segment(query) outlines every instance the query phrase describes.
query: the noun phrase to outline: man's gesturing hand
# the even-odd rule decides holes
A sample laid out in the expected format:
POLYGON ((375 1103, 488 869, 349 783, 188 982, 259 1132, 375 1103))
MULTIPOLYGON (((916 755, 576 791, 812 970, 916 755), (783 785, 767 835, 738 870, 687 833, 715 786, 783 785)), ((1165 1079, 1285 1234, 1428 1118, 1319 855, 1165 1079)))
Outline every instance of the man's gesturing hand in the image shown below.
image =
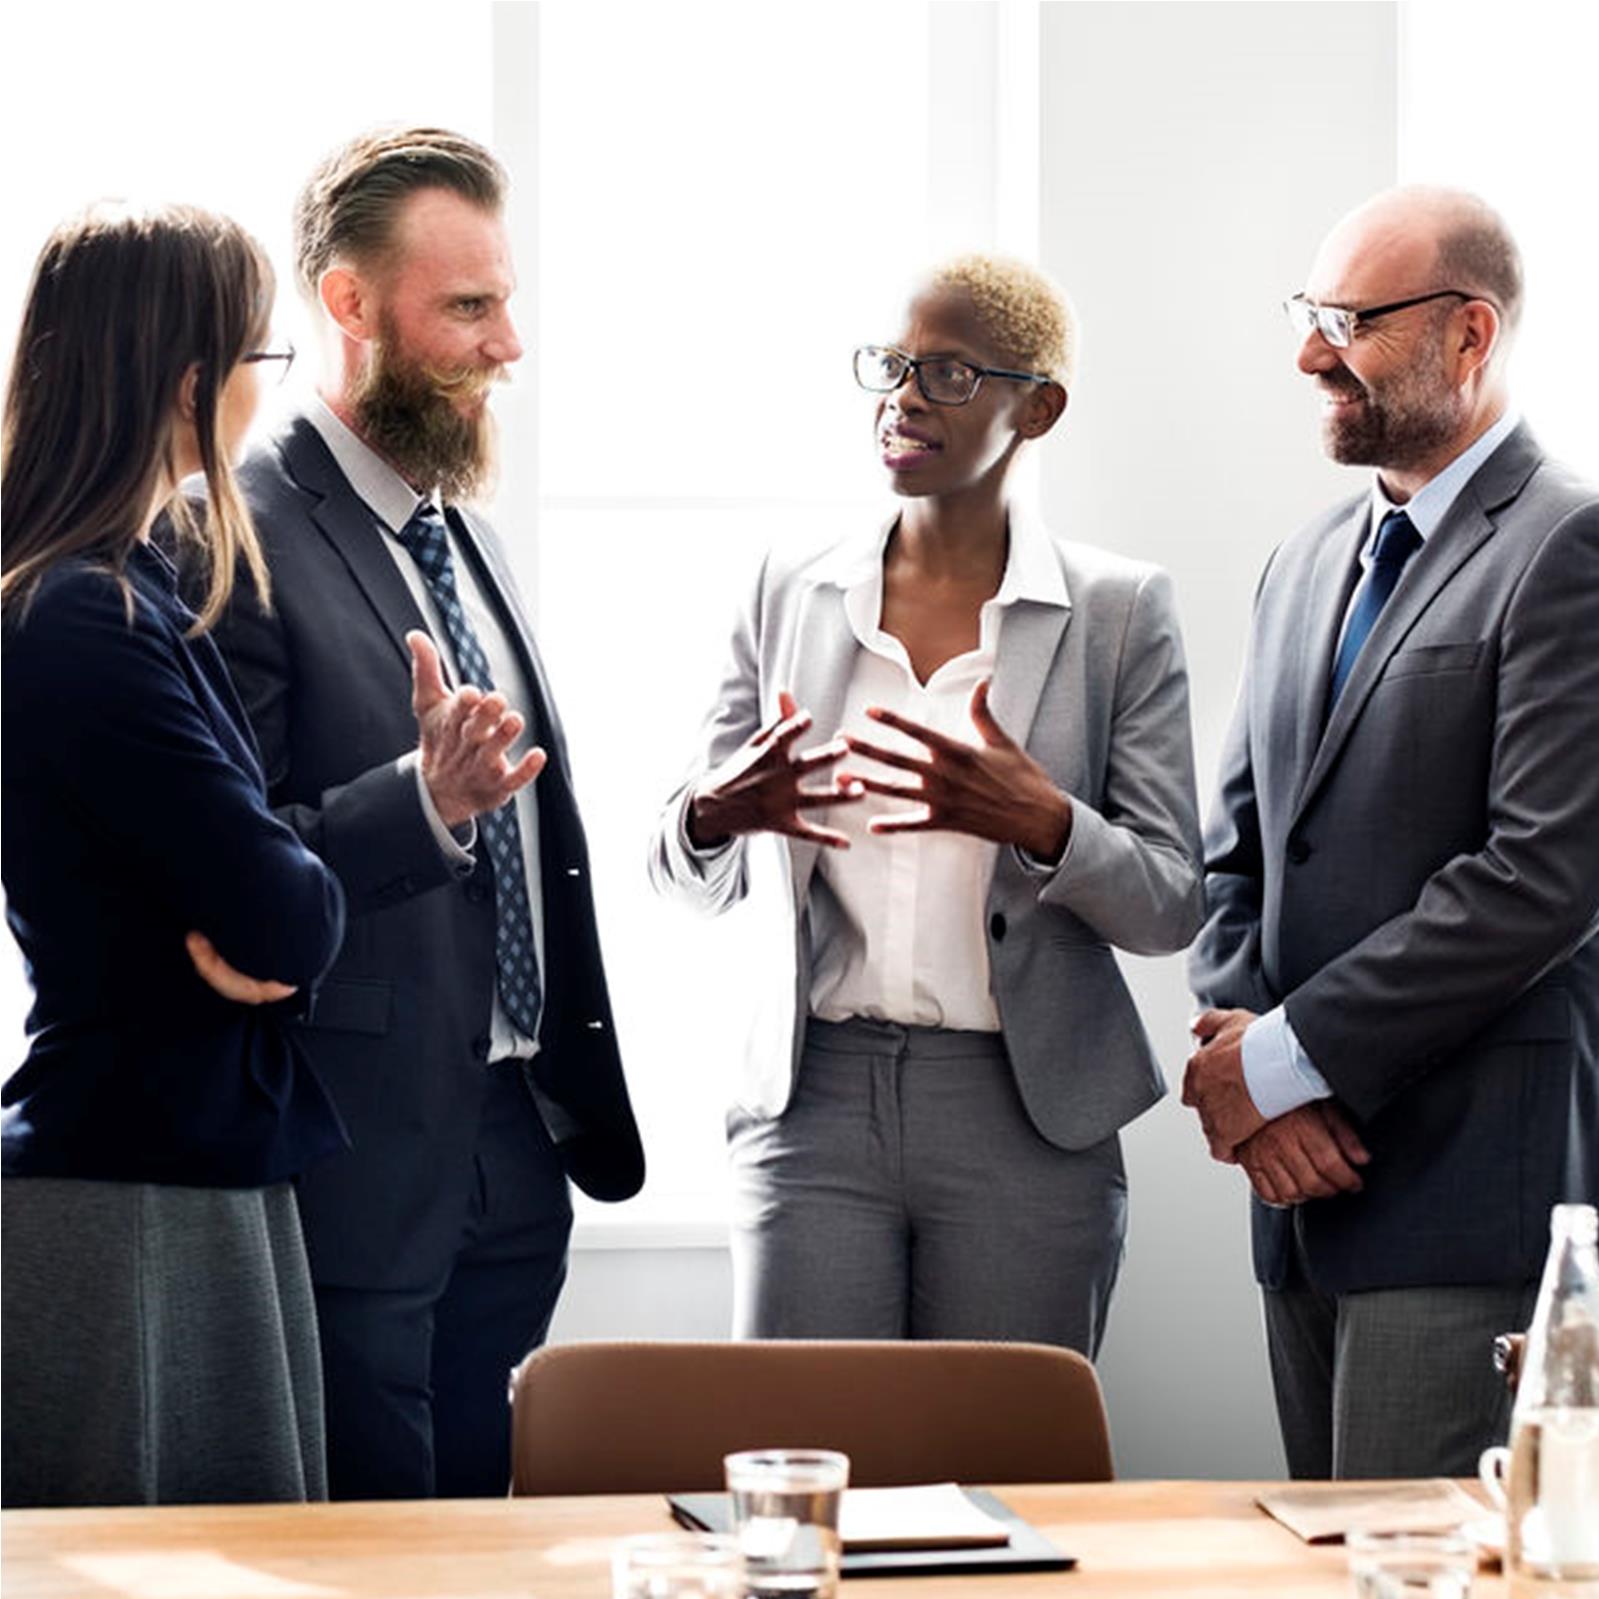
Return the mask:
POLYGON ((1331 1099, 1308 1103, 1270 1121, 1236 1148, 1235 1154, 1258 1196, 1270 1205, 1284 1206, 1360 1190, 1363 1185, 1358 1168, 1371 1158, 1346 1115, 1331 1099))
POLYGON ((210 940, 197 930, 186 934, 185 945, 194 968, 203 981, 224 998, 241 1004, 256 1005, 276 1002, 288 998, 296 992, 295 986, 268 979, 259 979, 248 976, 230 965, 218 952, 210 940))
POLYGON ((846 741, 851 751, 912 775, 912 781, 892 781, 850 774, 866 791, 924 805, 926 812, 874 817, 869 828, 876 833, 940 830, 956 831, 999 843, 1019 845, 1040 861, 1058 862, 1065 849, 1071 830, 1071 803, 1037 762, 999 726, 988 706, 989 679, 974 687, 969 712, 982 742, 973 746, 879 707, 869 707, 866 715, 926 746, 926 757, 887 748, 850 734, 846 741))
POLYGON ((486 694, 468 684, 451 692, 444 680, 437 648, 426 634, 414 630, 406 635, 413 665, 413 710, 417 722, 422 775, 440 818, 449 827, 459 826, 477 815, 496 810, 539 774, 547 760, 544 750, 533 746, 513 766, 506 753, 523 729, 523 720, 497 691, 486 694))
POLYGON ((1243 1071, 1241 1042, 1244 1032, 1256 1016, 1251 1010, 1207 1010, 1193 1022, 1193 1031, 1201 1046, 1188 1059, 1181 1102, 1196 1109, 1213 1158, 1225 1162, 1234 1162, 1236 1147, 1266 1124, 1249 1095, 1243 1071))
POLYGON ((806 811, 860 800, 865 792, 860 784, 835 783, 814 791, 800 786, 805 777, 835 764, 846 752, 841 739, 796 756, 793 745, 811 726, 810 714, 799 710, 791 693, 779 693, 779 718, 758 730, 730 758, 704 778, 693 792, 687 815, 687 831, 695 847, 706 848, 726 841, 731 836, 762 831, 779 833, 836 848, 848 848, 848 840, 841 832, 812 825, 804 817, 806 811))

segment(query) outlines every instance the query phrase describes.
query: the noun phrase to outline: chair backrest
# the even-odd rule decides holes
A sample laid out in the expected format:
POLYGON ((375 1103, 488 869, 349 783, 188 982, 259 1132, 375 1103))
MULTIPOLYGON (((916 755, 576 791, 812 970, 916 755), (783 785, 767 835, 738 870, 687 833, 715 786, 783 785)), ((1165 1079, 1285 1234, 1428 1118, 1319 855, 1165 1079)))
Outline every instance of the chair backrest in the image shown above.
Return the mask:
POLYGON ((723 1455, 736 1450, 769 1447, 827 1447, 850 1455, 852 1484, 864 1486, 935 1482, 1106 1481, 1114 1476, 1102 1395, 1091 1363, 1075 1352, 1044 1345, 965 1342, 746 1341, 742 1342, 594 1342, 545 1347, 527 1358, 514 1377, 513 1495, 713 1490, 723 1487, 723 1455))

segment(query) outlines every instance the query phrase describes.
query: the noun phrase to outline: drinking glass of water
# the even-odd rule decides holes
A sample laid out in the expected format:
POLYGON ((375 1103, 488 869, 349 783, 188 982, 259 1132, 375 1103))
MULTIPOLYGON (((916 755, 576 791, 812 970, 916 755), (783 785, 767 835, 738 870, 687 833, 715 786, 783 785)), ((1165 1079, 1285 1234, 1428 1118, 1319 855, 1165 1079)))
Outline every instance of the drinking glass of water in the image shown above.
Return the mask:
POLYGON ((745 1599, 743 1563, 736 1539, 729 1536, 685 1532, 645 1535, 622 1540, 613 1548, 613 1599, 745 1599))
POLYGON ((744 1562, 749 1599, 836 1599, 840 1561, 839 1510, 850 1467, 847 1455, 826 1450, 772 1449, 730 1454, 724 1462, 735 1527, 744 1562))
POLYGON ((1469 1599, 1477 1564, 1475 1544, 1462 1533, 1441 1533, 1353 1531, 1345 1539, 1356 1599, 1469 1599))

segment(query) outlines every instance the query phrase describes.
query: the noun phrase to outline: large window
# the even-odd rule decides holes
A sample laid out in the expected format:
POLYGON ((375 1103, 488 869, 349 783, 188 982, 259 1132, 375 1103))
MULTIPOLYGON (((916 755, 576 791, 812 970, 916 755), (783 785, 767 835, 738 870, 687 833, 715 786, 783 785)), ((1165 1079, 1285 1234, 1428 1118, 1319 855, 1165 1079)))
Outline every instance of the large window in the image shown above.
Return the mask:
POLYGON ((629 1210, 660 1220, 712 1220, 720 1211, 722 1116, 754 980, 737 909, 715 922, 652 895, 644 876, 645 845, 659 810, 687 764, 720 673, 736 603, 774 540, 814 541, 870 525, 877 512, 868 407, 849 377, 853 344, 883 335, 898 282, 925 254, 927 226, 927 25, 920 3, 832 9, 822 29, 801 9, 694 4, 629 11, 622 50, 615 15, 603 7, 546 7, 540 21, 538 334, 540 524, 536 606, 540 633, 571 737, 621 1038, 652 1164, 647 1195, 629 1210))

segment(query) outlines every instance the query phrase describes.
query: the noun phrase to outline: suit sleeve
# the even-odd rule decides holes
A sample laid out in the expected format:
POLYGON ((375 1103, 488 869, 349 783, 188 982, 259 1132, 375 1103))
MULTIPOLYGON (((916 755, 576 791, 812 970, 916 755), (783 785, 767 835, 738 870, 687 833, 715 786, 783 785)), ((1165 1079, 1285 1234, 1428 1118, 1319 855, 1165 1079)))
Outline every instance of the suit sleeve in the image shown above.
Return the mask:
POLYGON ((649 877, 657 891, 683 900, 715 915, 741 900, 748 891, 747 837, 736 837, 715 850, 701 851, 690 846, 685 829, 689 799, 696 784, 742 746, 761 726, 759 633, 768 562, 763 561, 752 595, 739 614, 716 698, 702 729, 700 745, 683 782, 670 795, 659 817, 648 855, 649 877))
POLYGON ((296 680, 291 628, 280 609, 265 612, 245 575, 241 574, 232 604, 214 632, 258 740, 270 799, 278 816, 333 869, 345 889, 351 916, 382 910, 464 875, 460 862, 441 849, 419 799, 416 773, 402 760, 387 762, 341 784, 324 789, 315 803, 284 800, 292 788, 292 726, 296 694, 315 695, 316 685, 296 680))
POLYGON ((1543 975, 1594 936, 1599 924, 1599 594, 1599 502, 1571 511, 1543 542, 1510 598, 1502 627, 1493 749, 1488 779, 1488 831, 1480 848, 1449 860, 1424 883, 1413 908, 1385 923, 1286 997, 1289 1020, 1312 1061, 1346 1103, 1366 1117, 1462 1045, 1543 975), (1370 1018, 1369 1025, 1351 1026, 1350 1017, 1370 1018))
POLYGON ((137 600, 131 620, 119 587, 102 574, 83 574, 45 595, 23 625, 24 643, 10 652, 8 700, 21 725, 18 746, 51 768, 63 794, 89 830, 104 838, 186 926, 207 935, 227 962, 250 976, 304 986, 315 983, 336 957, 344 927, 344 902, 337 879, 267 808, 254 778, 224 752, 177 656, 178 644, 137 600))
POLYGON ((1185 661, 1170 579, 1156 571, 1142 581, 1132 602, 1121 647, 1102 807, 1097 810, 1073 796, 1071 835, 1061 866, 1040 886, 1040 902, 1068 909, 1117 947, 1139 954, 1163 954, 1184 948, 1200 924, 1202 906, 1198 828, 1185 661))
MULTIPOLYGON (((1244 1009, 1265 1015, 1281 1002, 1265 980, 1261 953, 1264 862, 1257 794, 1251 752, 1252 675, 1246 664, 1221 752, 1217 796, 1206 824, 1203 843, 1205 918, 1189 956, 1188 973, 1191 990, 1203 1006, 1244 1009)), ((1257 588, 1256 601, 1271 568, 1269 562, 1257 588)))

